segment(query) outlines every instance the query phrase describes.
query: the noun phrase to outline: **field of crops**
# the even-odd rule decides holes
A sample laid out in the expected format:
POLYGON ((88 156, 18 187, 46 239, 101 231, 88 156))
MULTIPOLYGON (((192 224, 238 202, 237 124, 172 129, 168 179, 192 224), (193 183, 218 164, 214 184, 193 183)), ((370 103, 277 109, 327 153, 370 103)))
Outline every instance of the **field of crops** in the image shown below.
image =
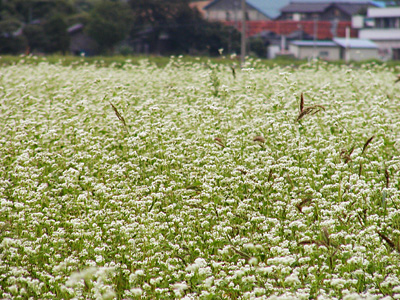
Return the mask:
POLYGON ((244 69, 233 72, 229 65, 184 62, 174 57, 166 67, 159 68, 144 60, 138 65, 126 63, 123 67, 98 67, 94 65, 28 64, 21 62, 0 68, 0 299, 266 299, 362 299, 400 299, 400 83, 394 83, 398 69, 370 64, 355 68, 313 62, 297 67, 264 67, 256 61, 250 61, 244 69))

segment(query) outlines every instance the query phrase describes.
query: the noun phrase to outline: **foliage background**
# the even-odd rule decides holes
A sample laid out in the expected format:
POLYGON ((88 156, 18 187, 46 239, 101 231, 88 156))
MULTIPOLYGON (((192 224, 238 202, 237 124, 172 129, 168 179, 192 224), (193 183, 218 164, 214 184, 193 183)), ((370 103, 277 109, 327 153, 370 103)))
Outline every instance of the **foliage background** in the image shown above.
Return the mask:
POLYGON ((143 39, 149 46, 149 53, 166 54, 178 53, 205 54, 217 55, 220 48, 229 49, 232 53, 239 50, 239 34, 235 29, 204 20, 198 11, 190 9, 188 0, 131 0, 127 1, 113 0, 23 0, 2 0, 0 4, 0 53, 16 54, 28 52, 45 53, 66 53, 69 49, 69 35, 67 31, 68 27, 79 23, 84 25, 85 33, 97 42, 100 53, 105 54, 115 54, 117 45, 129 45, 137 38, 143 39), (164 49, 160 45, 160 39, 161 35, 169 37, 168 47, 164 49))

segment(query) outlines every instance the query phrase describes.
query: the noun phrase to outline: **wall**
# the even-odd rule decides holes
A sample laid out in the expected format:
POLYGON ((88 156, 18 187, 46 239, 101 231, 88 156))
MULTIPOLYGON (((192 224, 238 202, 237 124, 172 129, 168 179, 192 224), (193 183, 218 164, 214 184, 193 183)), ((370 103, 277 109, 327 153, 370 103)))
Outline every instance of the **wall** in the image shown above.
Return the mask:
POLYGON ((320 15, 320 19, 323 20, 335 20, 335 19, 339 21, 351 21, 351 16, 350 16, 346 14, 338 8, 334 6, 330 6, 329 8, 320 15))
MULTIPOLYGON (((242 19, 242 15, 240 10, 229 9, 225 9, 213 10, 209 9, 207 13, 207 16, 208 20, 215 21, 241 21, 242 19)), ((251 21, 255 21, 268 20, 268 18, 263 14, 256 10, 252 9, 247 9, 248 19, 251 21)))
POLYGON ((280 51, 280 46, 278 45, 270 45, 269 47, 268 45, 267 52, 267 58, 270 59, 274 59, 280 51))
POLYGON ((372 59, 379 59, 378 53, 378 49, 368 49, 362 48, 360 49, 354 48, 350 49, 349 50, 350 60, 356 61, 372 59))
MULTIPOLYGON (((317 39, 321 40, 325 40, 332 39, 333 37, 331 29, 332 29, 332 22, 326 21, 318 21, 316 27, 314 21, 285 21, 287 20, 270 21, 248 21, 246 24, 248 35, 252 36, 259 33, 263 31, 272 31, 278 34, 287 35, 295 31, 302 30, 308 34, 313 36, 316 29, 317 33, 317 39)), ((339 22, 337 27, 336 36, 339 37, 345 37, 346 27, 351 27, 351 22, 339 22)), ((227 25, 236 27, 239 31, 241 28, 241 23, 239 19, 239 22, 229 21, 231 22, 223 22, 227 25)), ((351 28, 350 33, 351 37, 358 37, 358 31, 351 28)))
POLYGON ((364 28, 366 29, 361 29, 359 33, 359 37, 362 39, 370 39, 374 41, 375 42, 379 40, 389 40, 400 41, 400 29, 390 28, 391 29, 370 28, 364 28))
POLYGON ((339 47, 321 47, 321 46, 314 48, 315 47, 304 46, 300 46, 291 44, 290 46, 289 44, 289 51, 294 54, 296 58, 303 59, 313 58, 315 54, 320 58, 326 60, 332 61, 333 60, 339 60, 340 58, 340 51, 339 47), (320 52, 324 52, 328 55, 321 55, 322 53, 320 52))

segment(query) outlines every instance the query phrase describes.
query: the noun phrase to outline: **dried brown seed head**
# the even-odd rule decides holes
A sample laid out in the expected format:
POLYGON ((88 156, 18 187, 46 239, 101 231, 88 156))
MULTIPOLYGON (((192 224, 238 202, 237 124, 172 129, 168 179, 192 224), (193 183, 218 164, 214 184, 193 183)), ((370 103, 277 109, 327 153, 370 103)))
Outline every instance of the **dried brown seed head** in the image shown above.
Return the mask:
POLYGON ((127 132, 128 132, 128 128, 124 118, 119 112, 117 108, 110 102, 112 101, 108 101, 114 111, 115 114, 119 120, 120 120, 124 127, 127 132))
POLYGON ((302 212, 302 208, 306 205, 312 202, 312 198, 304 198, 301 202, 296 205, 296 208, 300 211, 298 212, 302 212))
POLYGON ((217 145, 218 145, 224 148, 225 146, 225 145, 222 139, 218 137, 214 138, 215 141, 217 145))
POLYGON ((331 242, 330 243, 330 239, 328 231, 326 227, 323 227, 322 230, 323 235, 322 236, 324 240, 325 243, 329 246, 330 246, 331 242))
POLYGON ((300 100, 300 113, 303 111, 304 107, 304 98, 303 93, 301 93, 300 100))
POLYGON ((374 138, 376 136, 373 136, 369 138, 365 143, 363 147, 362 153, 363 155, 368 146, 374 138))
POLYGON ((315 105, 313 106, 305 107, 301 113, 300 112, 296 120, 297 121, 301 120, 303 117, 310 114, 313 115, 317 113, 322 110, 326 110, 324 109, 326 108, 320 105, 315 105))
POLYGON ((390 176, 387 168, 385 168, 385 174, 386 184, 386 188, 389 188, 390 178, 390 176))
POLYGON ((255 136, 253 140, 253 141, 258 142, 265 143, 265 138, 262 136, 255 136))

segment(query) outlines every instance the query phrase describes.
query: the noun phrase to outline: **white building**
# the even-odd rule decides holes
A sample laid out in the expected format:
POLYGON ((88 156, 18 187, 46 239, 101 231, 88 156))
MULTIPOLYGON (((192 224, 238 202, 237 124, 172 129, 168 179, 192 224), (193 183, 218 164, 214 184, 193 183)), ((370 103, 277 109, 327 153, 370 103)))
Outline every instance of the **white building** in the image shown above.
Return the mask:
POLYGON ((350 39, 342 38, 334 38, 333 41, 340 46, 340 51, 341 51, 340 55, 341 59, 348 61, 360 61, 374 59, 379 59, 378 45, 370 40, 364 39, 348 38, 350 39))
POLYGON ((340 48, 335 42, 331 41, 311 41, 299 40, 297 41, 293 41, 289 43, 289 50, 296 58, 301 59, 308 59, 317 57, 325 60, 334 61, 340 59, 340 48))
POLYGON ((400 60, 400 7, 392 7, 380 8, 370 7, 367 12, 367 18, 371 20, 372 28, 362 28, 359 32, 359 37, 363 39, 369 39, 375 42, 379 48, 379 55, 384 59, 393 59, 400 60))
POLYGON ((333 41, 292 41, 289 46, 289 50, 296 58, 301 59, 319 58, 330 61, 342 60, 351 61, 360 61, 372 59, 379 59, 378 50, 378 46, 370 40, 366 40, 350 38, 349 39, 343 38, 334 38, 333 41))

